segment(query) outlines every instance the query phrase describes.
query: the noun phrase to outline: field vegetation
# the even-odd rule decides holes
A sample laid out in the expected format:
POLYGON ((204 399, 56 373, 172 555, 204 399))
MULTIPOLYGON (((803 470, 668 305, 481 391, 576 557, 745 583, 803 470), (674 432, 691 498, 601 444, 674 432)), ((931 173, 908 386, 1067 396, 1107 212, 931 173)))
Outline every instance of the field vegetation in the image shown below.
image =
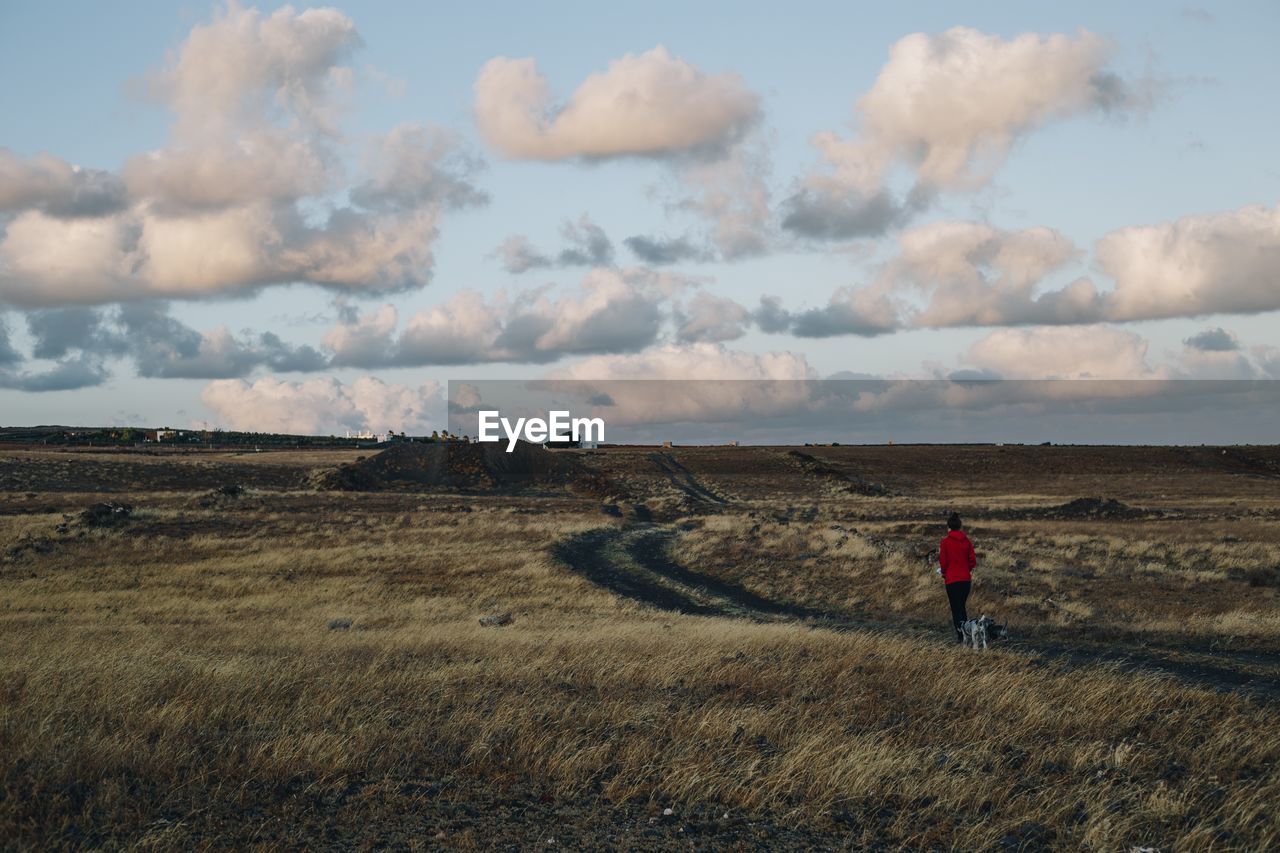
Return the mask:
POLYGON ((565 456, 593 473, 590 492, 526 479, 464 491, 383 489, 372 478, 323 474, 362 463, 352 451, 96 460, 46 449, 0 452, 0 836, 5 847, 441 847, 702 848, 775 846, 942 849, 1258 850, 1280 846, 1280 738, 1274 721, 1280 696, 1280 495, 1268 448, 1223 455, 1215 449, 929 448, 801 448, 818 466, 777 448, 615 449, 565 456), (1014 638, 980 655, 948 643, 944 597, 929 562, 948 510, 964 513, 981 556, 972 605, 1009 623, 1014 638), (80 513, 103 499, 131 507, 107 522, 80 513), (484 628, 478 617, 510 612, 512 625, 484 628), (353 480, 362 491, 325 488, 353 480))

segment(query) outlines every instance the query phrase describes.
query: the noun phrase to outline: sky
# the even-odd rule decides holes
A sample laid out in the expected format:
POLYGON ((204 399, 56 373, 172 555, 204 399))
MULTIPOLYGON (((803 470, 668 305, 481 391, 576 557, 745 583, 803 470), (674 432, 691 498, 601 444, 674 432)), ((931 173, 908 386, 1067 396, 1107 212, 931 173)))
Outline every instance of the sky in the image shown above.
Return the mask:
POLYGON ((635 11, 588 3, 455 5, 380 2, 337 6, 75 2, 0 6, 0 224, 0 423, 199 426, 328 434, 350 429, 426 431, 443 426, 441 401, 450 382, 537 379, 1032 379, 1260 380, 1280 378, 1280 164, 1276 163, 1279 7, 1270 2, 1194 6, 1175 3, 649 4, 635 11))

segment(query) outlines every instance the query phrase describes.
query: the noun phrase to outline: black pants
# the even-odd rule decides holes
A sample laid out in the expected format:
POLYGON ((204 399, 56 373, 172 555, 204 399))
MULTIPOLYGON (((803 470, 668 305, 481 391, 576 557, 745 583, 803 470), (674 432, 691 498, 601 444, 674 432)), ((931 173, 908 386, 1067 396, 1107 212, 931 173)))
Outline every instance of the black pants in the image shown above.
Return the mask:
POLYGON ((957 630, 957 641, 960 641, 959 630, 963 622, 967 621, 966 605, 971 587, 971 581, 959 581, 944 585, 949 602, 954 625, 957 630))

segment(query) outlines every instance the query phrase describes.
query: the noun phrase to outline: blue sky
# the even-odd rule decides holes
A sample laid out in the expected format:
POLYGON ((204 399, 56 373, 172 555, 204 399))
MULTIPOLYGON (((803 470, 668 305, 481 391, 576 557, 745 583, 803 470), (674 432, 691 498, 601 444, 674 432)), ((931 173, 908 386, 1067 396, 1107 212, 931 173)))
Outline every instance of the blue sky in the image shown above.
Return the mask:
MULTIPOLYGON (((594 4, 498 4, 479 9, 410 3, 340 4, 331 23, 352 28, 310 82, 323 88, 333 68, 350 69, 351 85, 327 91, 340 130, 325 136, 300 112, 221 121, 216 98, 199 108, 157 92, 154 80, 177 68, 194 27, 213 31, 212 63, 282 7, 139 3, 10 4, 0 8, 0 104, 11 203, 0 215, 9 254, 0 248, 0 307, 12 356, 0 372, 0 423, 195 423, 306 429, 422 427, 427 409, 413 402, 451 377, 514 378, 560 372, 666 376, 701 370, 757 370, 765 353, 789 353, 788 369, 931 377, 962 369, 1020 378, 1092 376, 1109 363, 1124 377, 1273 378, 1280 285, 1276 210, 1280 173, 1273 154, 1280 123, 1273 108, 1280 10, 1273 2, 1195 8, 1174 3, 1078 4, 653 4, 631 11, 594 4), (125 233, 208 214, 208 204, 180 209, 186 170, 202 169, 202 150, 177 136, 180 110, 223 135, 207 140, 210 153, 264 127, 285 128, 307 146, 331 154, 332 182, 272 198, 272 216, 311 215, 306 252, 355 253, 320 224, 325 210, 345 207, 365 176, 370 145, 398 126, 419 125, 448 136, 452 152, 472 165, 460 178, 486 201, 452 205, 425 186, 410 208, 362 208, 361 228, 406 228, 413 215, 435 216, 435 230, 413 231, 431 257, 403 281, 361 256, 369 280, 329 282, 338 272, 274 259, 247 284, 222 286, 207 265, 131 282, 128 274, 100 287, 43 274, 33 240, 60 246, 62 230, 93 224, 83 213, 46 215, 48 186, 42 153, 127 187, 120 209, 104 215, 125 233), (1088 277, 1097 297, 1076 315, 1048 314, 1003 293, 994 314, 968 318, 940 305, 1013 274, 988 258, 971 270, 917 250, 912 273, 902 271, 909 240, 950 222, 997 256, 1005 244, 1036 256, 1030 292, 1037 297, 1088 277), (915 187, 932 199, 889 225, 831 238, 786 227, 801 189, 819 187, 831 203, 860 205, 868 185, 822 183, 840 168, 811 142, 825 131, 889 160, 873 189, 901 201, 915 187), (880 114, 855 106, 895 73, 925 73, 890 51, 913 35, 969 51, 974 77, 949 79, 953 96, 903 120, 888 82, 880 114), (718 214, 698 209, 698 175, 725 170, 737 157, 753 167, 723 182, 737 204, 755 187, 768 196, 750 225, 752 249, 737 253, 715 239, 718 214), (511 124, 523 94, 492 83, 491 133, 478 121, 481 71, 497 57, 532 58, 551 96, 541 129, 511 124), (958 140, 988 142, 1005 139, 989 175, 926 174, 913 152, 958 140), (415 349, 399 338, 415 317, 468 292, 480 294, 486 314, 450 337, 439 316, 415 349), (608 237, 613 253, 606 263, 557 266, 565 224, 584 218, 608 237), (672 265, 649 266, 623 243, 634 236, 687 238, 699 252, 672 265), (373 356, 334 332, 392 305, 397 321, 373 356), (650 112, 633 114, 602 98, 573 100, 592 74, 650 98, 650 112), (639 135, 657 123, 674 134, 641 150, 598 152, 597 134, 632 122, 639 135), (135 177, 141 155, 185 146, 166 182, 135 177), (263 332, 316 355, 269 360, 248 351, 263 332), (1048 80, 1032 106, 987 64, 1048 80), (555 138, 554 111, 572 102, 581 122, 559 136, 553 156, 527 152, 555 138), (497 248, 517 235, 544 260, 522 272, 497 248), (845 324, 813 337, 800 318, 833 306, 845 324), (1016 235, 1049 228, 1072 257, 1055 261, 1042 233, 1028 249, 1016 235), (777 299, 789 319, 769 327, 755 315, 762 298, 777 299), (466 347, 481 318, 512 334, 466 347), (151 333, 118 318, 120 306, 147 307, 151 333), (1101 77, 1118 79, 1121 95, 1098 108, 1101 77), (1227 335, 1209 349, 1183 343, 1216 328, 1227 335), (707 117, 677 111, 684 96, 704 98, 707 117), (896 305, 890 319, 866 308, 872 292, 896 305), (100 331, 93 343, 64 340, 87 321, 100 331), (518 346, 503 343, 531 322, 542 334, 518 346), (1103 259, 1094 245, 1110 234, 1115 249, 1103 259), (970 116, 948 115, 948 103, 969 104, 970 116), (630 54, 643 66, 613 65, 630 54), (193 295, 186 274, 204 282, 193 295)), ((217 75, 200 73, 176 85, 195 101, 217 75)), ((237 84, 272 101, 277 81, 247 76, 237 84)), ((295 23, 305 6, 279 13, 295 23)), ((236 197, 246 212, 261 200, 236 197)), ((388 185, 402 185, 393 162, 388 185)))

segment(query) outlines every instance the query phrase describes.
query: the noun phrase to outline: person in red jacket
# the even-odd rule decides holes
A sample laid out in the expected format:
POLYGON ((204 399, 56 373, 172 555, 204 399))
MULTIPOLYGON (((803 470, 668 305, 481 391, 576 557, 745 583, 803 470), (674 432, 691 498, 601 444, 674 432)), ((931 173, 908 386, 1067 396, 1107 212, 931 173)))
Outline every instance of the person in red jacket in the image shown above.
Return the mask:
POLYGON ((972 544, 963 530, 963 524, 958 514, 953 512, 947 520, 948 532, 941 542, 938 553, 940 570, 949 602, 958 643, 963 641, 961 626, 967 619, 966 605, 971 586, 971 572, 976 566, 976 554, 972 544))

